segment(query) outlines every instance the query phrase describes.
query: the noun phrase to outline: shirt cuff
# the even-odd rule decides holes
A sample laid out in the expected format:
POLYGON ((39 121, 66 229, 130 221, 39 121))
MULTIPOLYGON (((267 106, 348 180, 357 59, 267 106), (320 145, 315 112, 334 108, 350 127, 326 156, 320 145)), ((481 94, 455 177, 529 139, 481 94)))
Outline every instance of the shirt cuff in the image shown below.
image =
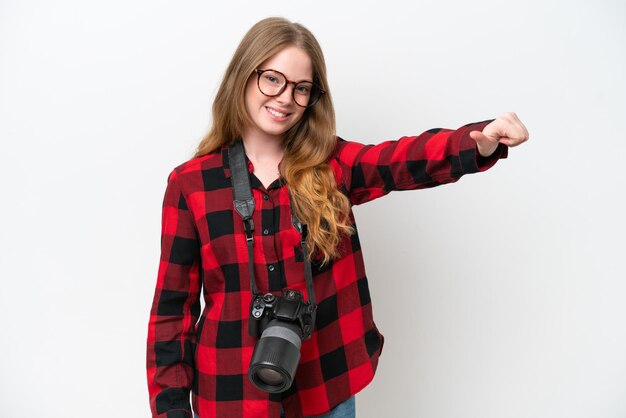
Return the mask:
POLYGON ((493 166, 499 159, 505 159, 508 155, 508 147, 503 144, 499 144, 495 151, 488 157, 482 157, 478 151, 476 142, 469 135, 471 131, 481 131, 495 119, 490 119, 484 121, 467 124, 461 128, 461 150, 460 155, 462 171, 466 173, 480 172, 485 171, 493 166))
POLYGON ((488 157, 483 157, 476 148, 476 163, 479 171, 484 171, 488 169, 494 165, 499 159, 503 159, 507 158, 508 154, 508 147, 503 144, 499 144, 495 151, 488 157))

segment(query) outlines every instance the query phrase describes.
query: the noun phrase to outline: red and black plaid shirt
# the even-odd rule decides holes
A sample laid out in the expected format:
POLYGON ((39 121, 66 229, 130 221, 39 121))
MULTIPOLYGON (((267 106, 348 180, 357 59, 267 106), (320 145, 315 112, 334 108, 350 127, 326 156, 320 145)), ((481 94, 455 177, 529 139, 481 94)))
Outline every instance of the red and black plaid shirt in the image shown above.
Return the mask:
MULTIPOLYGON (((340 257, 328 265, 313 264, 314 289, 318 303, 316 329, 311 339, 303 342, 300 361, 292 388, 281 394, 269 394, 254 387, 246 375, 256 339, 248 335, 249 304, 251 299, 246 239, 242 220, 233 210, 233 197, 227 151, 225 147, 216 152, 191 160, 175 168, 169 177, 163 204, 161 256, 148 333, 147 369, 152 416, 166 418, 187 418, 191 415, 189 395, 191 389, 194 409, 201 417, 278 417, 281 403, 289 417, 322 414, 361 390, 373 379, 384 339, 376 328, 358 235, 343 238, 340 257), (199 301, 201 290, 206 306, 201 314, 199 301)), ((464 126, 457 130, 433 129, 414 137, 406 137, 372 146, 338 139, 336 151, 330 161, 340 188, 356 206, 394 191, 423 188, 456 181, 464 174, 486 170, 508 152, 502 144, 490 158, 481 158, 468 132, 483 129, 491 120, 464 126)), ((285 287, 297 289, 306 295, 302 249, 299 234, 292 224, 288 187, 279 179, 267 188, 252 174, 251 185, 256 204, 253 220, 256 227, 254 253, 256 278, 259 291, 277 294, 285 287)))

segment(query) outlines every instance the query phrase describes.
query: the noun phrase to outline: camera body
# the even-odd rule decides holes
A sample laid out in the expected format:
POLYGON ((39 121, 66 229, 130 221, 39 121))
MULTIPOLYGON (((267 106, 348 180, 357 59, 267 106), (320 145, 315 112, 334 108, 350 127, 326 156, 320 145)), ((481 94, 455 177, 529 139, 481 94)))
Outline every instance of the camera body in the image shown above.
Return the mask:
POLYGON ((300 291, 292 289, 284 289, 281 296, 276 296, 270 293, 255 296, 252 300, 250 306, 249 335, 256 337, 260 337, 270 322, 275 319, 280 323, 284 321, 296 325, 302 340, 309 340, 313 331, 315 319, 315 307, 308 302, 304 301, 302 293, 300 291))
POLYGON ((313 332, 315 321, 316 305, 304 301, 302 292, 292 289, 283 289, 281 296, 277 297, 270 293, 255 295, 251 302, 250 309, 249 334, 254 337, 259 337, 253 352, 248 371, 248 375, 252 383, 259 389, 272 393, 279 393, 289 389, 293 382, 300 358, 300 351, 303 340, 310 339, 313 332))

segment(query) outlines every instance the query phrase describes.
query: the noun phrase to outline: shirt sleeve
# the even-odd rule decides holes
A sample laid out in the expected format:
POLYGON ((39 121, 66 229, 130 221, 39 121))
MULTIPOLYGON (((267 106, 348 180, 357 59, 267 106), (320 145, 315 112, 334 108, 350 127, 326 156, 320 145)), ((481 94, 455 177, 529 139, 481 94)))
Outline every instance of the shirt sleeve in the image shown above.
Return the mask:
POLYGON ((408 136, 392 141, 386 141, 376 145, 367 145, 343 140, 339 138, 335 156, 341 186, 353 204, 361 204, 375 199, 395 190, 408 190, 432 187, 457 181, 462 175, 486 170, 495 164, 498 159, 507 157, 508 148, 501 143, 490 157, 483 157, 478 153, 475 141, 468 134, 475 130, 482 131, 493 119, 485 121, 467 124, 456 130, 438 128, 429 130, 417 136, 408 136))
POLYGON ((199 268, 200 264, 199 241, 193 215, 182 192, 177 174, 174 170, 169 176, 163 203, 162 216, 161 252, 156 288, 150 315, 147 346, 147 373, 151 412, 153 417, 166 418, 188 418, 192 416, 189 396, 194 374, 195 326, 200 313, 199 295, 200 291, 199 268))

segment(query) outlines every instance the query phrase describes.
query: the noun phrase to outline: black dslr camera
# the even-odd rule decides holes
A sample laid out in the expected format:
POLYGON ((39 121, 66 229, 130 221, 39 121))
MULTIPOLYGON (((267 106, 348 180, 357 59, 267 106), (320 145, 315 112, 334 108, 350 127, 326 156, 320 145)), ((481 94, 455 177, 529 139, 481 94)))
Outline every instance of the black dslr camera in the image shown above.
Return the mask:
POLYGON ((249 334, 254 337, 260 337, 254 349, 248 372, 250 379, 255 386, 265 391, 275 393, 285 391, 291 386, 300 357, 301 342, 310 338, 314 328, 316 306, 304 301, 301 291, 290 289, 284 289, 281 296, 277 297, 270 293, 255 296, 252 300, 250 307, 249 334))

